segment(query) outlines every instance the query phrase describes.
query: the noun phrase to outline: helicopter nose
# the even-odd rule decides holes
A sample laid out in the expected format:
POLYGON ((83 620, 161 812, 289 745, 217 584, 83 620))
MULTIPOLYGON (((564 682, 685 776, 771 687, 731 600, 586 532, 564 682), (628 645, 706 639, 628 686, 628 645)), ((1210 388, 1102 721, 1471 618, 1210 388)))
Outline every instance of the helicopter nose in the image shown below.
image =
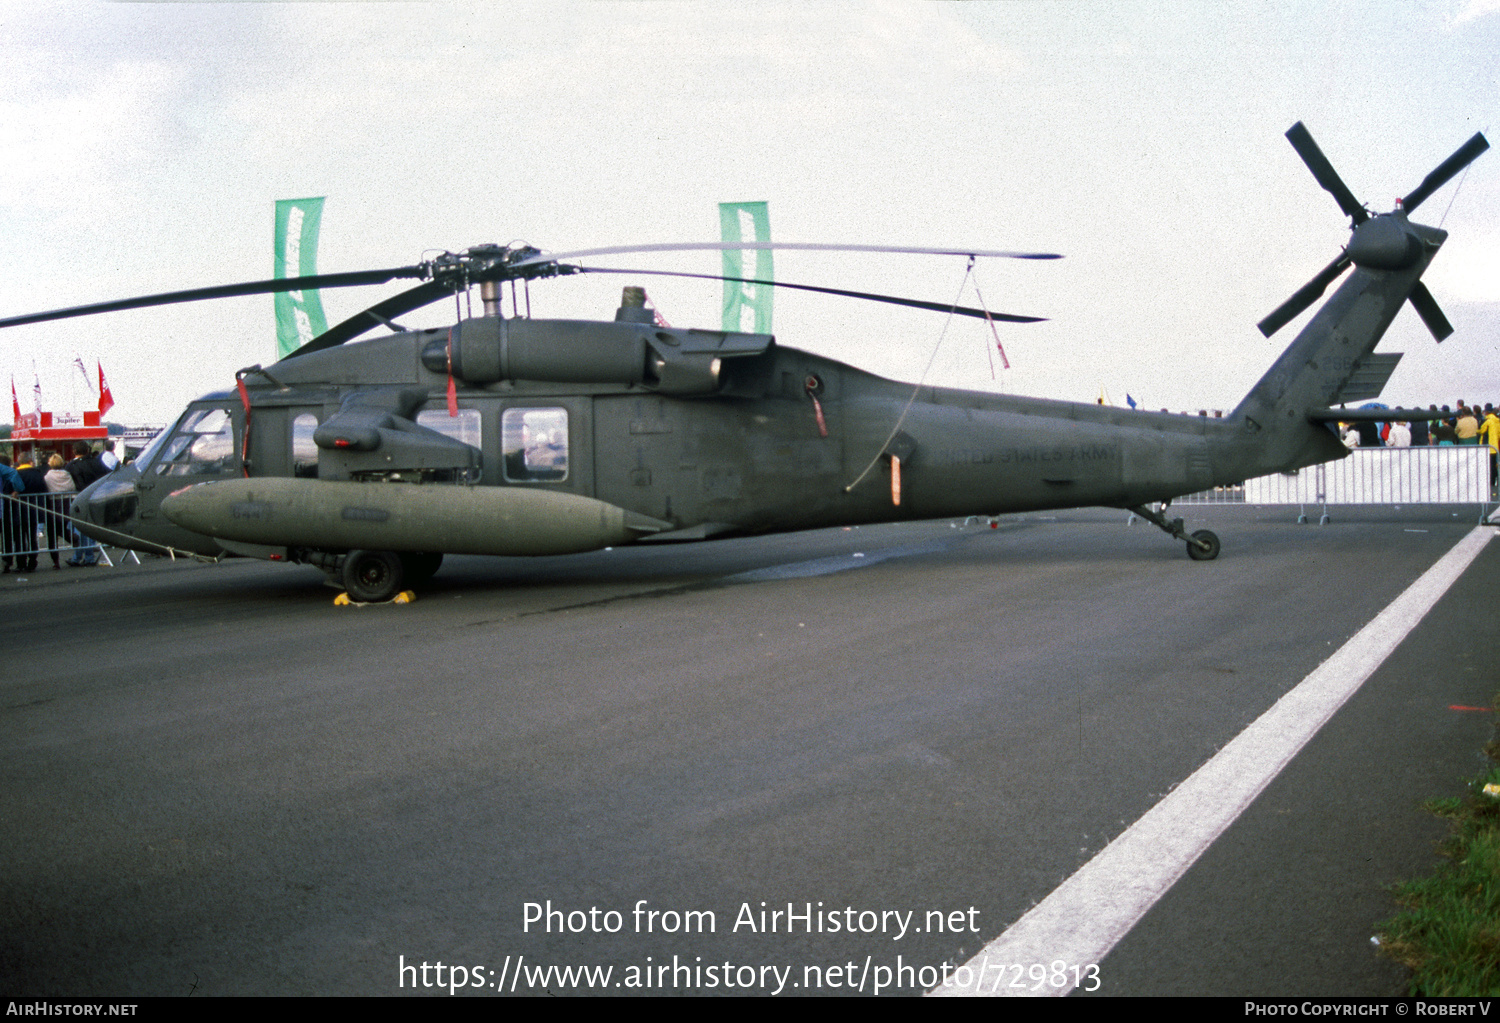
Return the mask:
POLYGON ((87 487, 74 498, 70 513, 84 523, 117 529, 127 526, 136 515, 138 503, 136 481, 140 473, 132 467, 122 467, 87 487))

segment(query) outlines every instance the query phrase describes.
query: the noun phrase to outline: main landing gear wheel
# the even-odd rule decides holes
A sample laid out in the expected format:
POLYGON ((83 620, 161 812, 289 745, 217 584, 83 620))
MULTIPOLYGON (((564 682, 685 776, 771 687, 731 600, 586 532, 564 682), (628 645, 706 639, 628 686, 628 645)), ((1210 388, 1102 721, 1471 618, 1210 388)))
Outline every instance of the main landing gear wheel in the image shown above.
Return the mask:
POLYGON ((1220 549, 1220 542, 1216 534, 1208 530, 1200 530, 1193 533, 1191 539, 1186 545, 1188 554, 1191 559, 1200 561, 1213 560, 1218 556, 1220 549))
POLYGON ((402 560, 397 554, 387 551, 353 550, 346 556, 341 571, 341 579, 351 599, 360 603, 376 603, 390 601, 400 591, 405 575, 402 560))

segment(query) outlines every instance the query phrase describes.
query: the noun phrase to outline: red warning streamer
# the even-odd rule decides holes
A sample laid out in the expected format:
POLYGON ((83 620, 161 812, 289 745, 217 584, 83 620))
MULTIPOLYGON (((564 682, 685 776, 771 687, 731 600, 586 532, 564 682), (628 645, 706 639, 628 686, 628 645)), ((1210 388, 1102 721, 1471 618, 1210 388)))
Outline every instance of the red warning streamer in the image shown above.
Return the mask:
POLYGON ((457 418, 458 410, 455 379, 453 375, 452 366, 452 327, 449 331, 446 353, 447 365, 447 406, 450 417, 457 418))
POLYGON ((826 438, 828 434, 826 423, 822 408, 817 396, 817 392, 821 387, 821 383, 816 376, 810 375, 805 380, 805 391, 812 401, 815 412, 815 417, 820 437, 826 438))
POLYGON ((236 377, 236 386, 244 409, 244 419, 242 431, 242 448, 241 453, 242 473, 247 479, 250 475, 249 451, 251 431, 251 405, 247 390, 243 382, 243 377, 237 372, 236 377))

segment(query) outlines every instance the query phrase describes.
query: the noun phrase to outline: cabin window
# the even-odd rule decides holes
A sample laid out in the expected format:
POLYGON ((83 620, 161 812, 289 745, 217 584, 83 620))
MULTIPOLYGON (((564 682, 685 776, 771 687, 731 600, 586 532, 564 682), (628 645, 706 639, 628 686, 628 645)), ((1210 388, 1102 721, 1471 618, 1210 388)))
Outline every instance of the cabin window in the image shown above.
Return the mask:
POLYGON ((317 478, 318 450, 313 438, 314 432, 319 424, 316 416, 310 413, 305 413, 295 417, 292 424, 291 446, 294 478, 317 478))
POLYGON ((510 408, 502 413, 502 430, 504 477, 507 482, 554 482, 566 480, 568 471, 568 416, 565 408, 546 407, 542 408, 510 408))
POLYGON ((180 423, 175 433, 161 450, 156 470, 158 474, 175 476, 196 475, 227 475, 239 469, 234 442, 234 426, 231 413, 224 408, 191 411, 180 423))
POLYGON ((456 417, 449 414, 446 408, 439 410, 424 410, 417 414, 416 421, 419 425, 477 449, 482 448, 481 413, 475 408, 460 408, 456 417))

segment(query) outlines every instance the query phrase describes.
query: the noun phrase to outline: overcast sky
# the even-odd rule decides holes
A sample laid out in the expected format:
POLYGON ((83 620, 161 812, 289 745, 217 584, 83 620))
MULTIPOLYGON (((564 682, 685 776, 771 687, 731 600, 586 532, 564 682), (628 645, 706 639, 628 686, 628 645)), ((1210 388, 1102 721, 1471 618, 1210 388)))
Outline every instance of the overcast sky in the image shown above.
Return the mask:
MULTIPOLYGON (((1264 340, 1254 324, 1339 253, 1349 223, 1282 136, 1300 118, 1360 200, 1382 212, 1477 130, 1500 144, 1500 0, 1397 2, 1108 3, 510 3, 0 4, 0 222, 0 315, 271 276, 273 203, 280 198, 326 195, 318 269, 333 272, 412 264, 431 251, 522 239, 545 250, 718 238, 717 202, 768 200, 775 239, 1061 251, 1060 262, 980 261, 977 281, 990 308, 1049 317, 1047 324, 1001 327, 1014 370, 992 379, 982 324, 843 300, 778 292, 774 328, 780 343, 814 350, 885 375, 916 379, 941 339, 931 382, 1122 404, 1127 393, 1153 408, 1232 407, 1302 324, 1264 340)), ((164 424, 198 393, 231 387, 235 369, 276 358, 269 296, 121 313, 0 331, 0 362, 24 397, 39 374, 47 407, 92 406, 72 359, 103 360, 122 423, 164 424)), ((1452 232, 1425 280, 1457 330, 1439 347, 1406 309, 1381 348, 1408 353, 1382 400, 1405 403, 1500 399, 1500 153, 1489 153, 1425 204, 1416 218, 1452 232)), ((965 278, 961 258, 778 253, 778 278, 951 302, 965 278)), ((624 278, 543 281, 530 290, 535 315, 611 318, 624 278)), ((718 284, 641 279, 674 326, 719 326, 718 284)), ((604 265, 715 272, 716 254, 598 259, 604 265)), ((409 285, 323 294, 330 323, 409 285)), ((407 318, 415 326, 451 322, 451 302, 407 318)))

